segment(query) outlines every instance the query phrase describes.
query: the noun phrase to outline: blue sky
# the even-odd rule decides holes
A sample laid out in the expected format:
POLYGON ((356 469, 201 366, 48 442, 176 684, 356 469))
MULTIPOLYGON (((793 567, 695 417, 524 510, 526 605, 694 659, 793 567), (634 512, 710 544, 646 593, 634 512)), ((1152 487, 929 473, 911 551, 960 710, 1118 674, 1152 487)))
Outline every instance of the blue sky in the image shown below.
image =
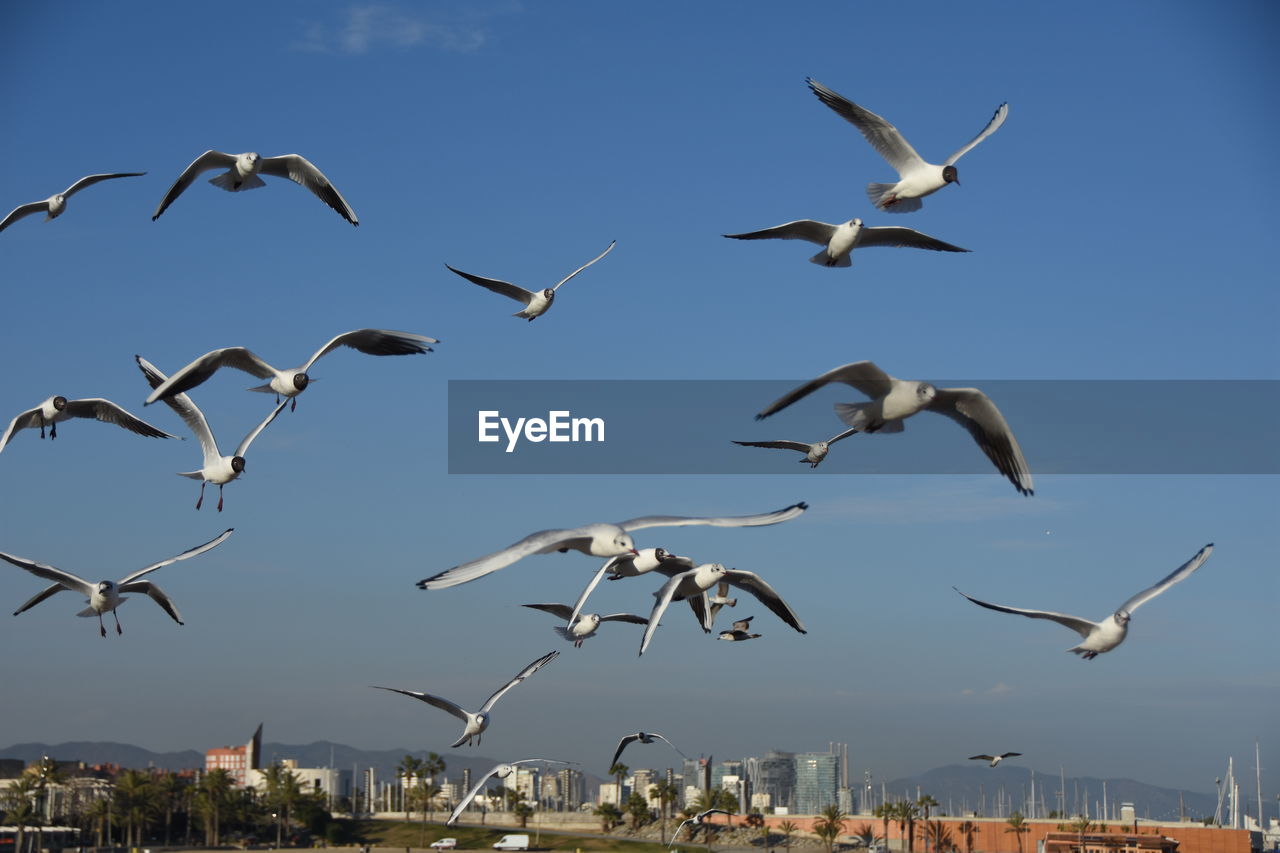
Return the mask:
MULTIPOLYGON (((0 275, 6 283, 0 390, 5 419, 53 394, 109 397, 171 431, 186 432, 165 407, 147 407, 135 352, 169 372, 215 346, 246 345, 273 363, 299 362, 334 333, 370 325, 442 338, 432 355, 376 360, 344 350, 312 370, 321 380, 259 438, 221 513, 195 510, 195 442, 153 441, 83 421, 63 425, 56 443, 21 434, 0 456, 0 548, 93 578, 113 578, 237 527, 220 549, 154 575, 184 611, 182 628, 145 600, 121 608, 124 636, 101 640, 68 594, 0 622, 0 679, 25 691, 5 708, 7 741, 121 740, 160 750, 237 742, 261 720, 273 740, 442 751, 456 736, 456 719, 366 685, 421 689, 474 705, 531 659, 555 647, 565 654, 501 702, 482 752, 500 759, 547 754, 600 773, 618 736, 643 728, 718 757, 850 743, 851 770, 891 779, 991 750, 1016 750, 1043 772, 1130 777, 1204 791, 1261 736, 1267 797, 1279 788, 1280 663, 1274 655, 1278 482, 1263 476, 1037 476, 1035 498, 1020 498, 999 476, 448 476, 447 379, 800 379, 867 357, 897 376, 926 379, 1276 379, 1274 239, 1280 173, 1260 160, 1274 148, 1277 8, 1267 3, 887 4, 277 3, 215 17, 182 3, 8 5, 0 45, 7 58, 0 208, 36 200, 96 171, 148 171, 86 190, 51 224, 31 216, 0 233, 0 275), (420 593, 412 582, 543 529, 657 513, 745 515, 799 501, 813 506, 802 519, 770 529, 646 531, 639 541, 764 574, 810 628, 802 637, 745 601, 764 639, 718 644, 672 615, 638 661, 639 629, 622 624, 574 651, 524 602, 572 600, 598 561, 577 554, 536 557, 462 588, 420 593), (915 214, 896 217, 871 210, 862 188, 893 173, 857 133, 805 89, 807 75, 891 119, 927 159, 944 159, 1008 100, 1009 121, 960 163, 962 186, 941 189, 915 214), (361 216, 355 230, 299 186, 269 178, 265 189, 232 196, 199 180, 154 224, 149 215, 181 170, 205 149, 308 156, 361 216), (1063 653, 1075 636, 1059 627, 978 610, 952 592, 1098 618, 1212 541, 1219 547, 1202 571, 1138 613, 1125 646, 1090 663, 1063 653), (817 268, 802 243, 725 241, 721 236, 804 218, 844 220, 910 226, 974 251, 966 256, 901 250, 859 251, 850 270, 817 268), (616 251, 561 289, 552 313, 531 324, 508 317, 516 305, 456 278, 443 264, 537 288, 552 284, 617 239, 616 251)), ((193 394, 224 444, 233 444, 267 412, 249 377, 222 373, 193 394)), ((636 579, 600 589, 600 609, 647 613, 654 583, 636 579)), ((1194 398, 1184 409, 1207 443, 1230 413, 1194 398)), ((18 607, 41 582, 6 566, 0 597, 18 607)), ((825 398, 810 409, 815 439, 839 428, 825 398)), ((1105 411, 1080 444, 1108 441, 1105 411)))

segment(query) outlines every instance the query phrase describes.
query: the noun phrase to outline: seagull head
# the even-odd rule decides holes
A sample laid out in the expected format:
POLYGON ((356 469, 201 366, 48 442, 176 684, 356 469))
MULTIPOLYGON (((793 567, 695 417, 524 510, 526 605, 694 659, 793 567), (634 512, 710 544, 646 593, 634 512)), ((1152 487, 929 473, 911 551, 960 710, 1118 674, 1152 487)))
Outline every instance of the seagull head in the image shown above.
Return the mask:
POLYGON ((555 297, 555 293, 553 289, 548 288, 542 291, 542 295, 549 303, 553 301, 555 297))
POLYGON ((292 379, 292 383, 297 392, 305 390, 310 380, 309 376, 304 372, 300 372, 293 375, 292 379))
POLYGON ((719 634, 718 639, 723 640, 733 641, 735 638, 733 631, 724 631, 719 634))
POLYGON ((104 595, 110 592, 115 586, 114 582, 110 581, 102 581, 98 583, 98 592, 104 595))
POLYGON ((251 173, 259 170, 261 158, 259 154, 255 152, 247 152, 239 155, 237 165, 243 167, 242 171, 251 173))
POLYGON ((64 410, 68 401, 64 396, 55 396, 52 400, 52 405, 55 410, 60 411, 64 410))
POLYGON ((612 541, 612 545, 616 548, 619 555, 629 554, 636 557, 639 553, 635 546, 631 536, 625 532, 617 535, 612 541))
POLYGON ((937 393, 937 389, 929 383, 924 382, 920 382, 917 387, 917 394, 921 401, 926 405, 934 400, 937 393))
POLYGON ((1118 610, 1113 615, 1113 619, 1119 626, 1123 627, 1127 626, 1131 618, 1131 614, 1124 610, 1118 610))
POLYGON ((859 228, 863 227, 864 223, 860 218, 852 218, 847 224, 854 228, 859 228))
POLYGON ((943 178, 945 183, 956 183, 959 187, 958 175, 956 167, 953 165, 946 165, 943 170, 943 178))
POLYGON ((246 462, 243 456, 234 456, 231 461, 231 469, 237 474, 242 473, 245 469, 246 462))

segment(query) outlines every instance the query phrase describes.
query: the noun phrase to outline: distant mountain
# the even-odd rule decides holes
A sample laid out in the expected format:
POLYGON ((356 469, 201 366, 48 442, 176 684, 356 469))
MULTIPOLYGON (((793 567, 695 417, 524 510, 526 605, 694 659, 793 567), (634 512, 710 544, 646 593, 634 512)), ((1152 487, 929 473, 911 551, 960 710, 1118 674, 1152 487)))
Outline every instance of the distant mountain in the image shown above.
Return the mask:
MULTIPOLYGON (((930 795, 953 814, 976 810, 985 799, 987 815, 995 815, 997 799, 1002 797, 1007 804, 1006 815, 1011 808, 1028 815, 1027 802, 1030 796, 1032 770, 1007 761, 993 769, 976 761, 969 765, 951 765, 930 770, 922 774, 885 783, 885 788, 890 798, 908 796, 915 800, 917 790, 930 795)), ((1160 787, 1129 779, 1106 779, 1108 809, 1118 814, 1120 803, 1133 803, 1138 819, 1171 820, 1179 818, 1179 794, 1183 799, 1187 817, 1197 819, 1212 815, 1216 807, 1216 796, 1160 787)), ((1093 777, 1065 777, 1065 809, 1069 814, 1077 810, 1077 802, 1087 802, 1089 815, 1095 815, 1102 800, 1104 780, 1093 777)), ((1057 800, 1061 784, 1059 776, 1035 773, 1036 804, 1043 803, 1044 813, 1064 808, 1057 800)))
POLYGON ((170 770, 178 770, 190 768, 204 768, 204 754, 193 750, 159 753, 128 744, 112 742, 84 742, 80 741, 52 745, 40 743, 20 743, 0 750, 0 758, 12 758, 30 762, 48 756, 59 761, 82 761, 88 764, 115 764, 122 767, 133 768, 153 767, 170 770))

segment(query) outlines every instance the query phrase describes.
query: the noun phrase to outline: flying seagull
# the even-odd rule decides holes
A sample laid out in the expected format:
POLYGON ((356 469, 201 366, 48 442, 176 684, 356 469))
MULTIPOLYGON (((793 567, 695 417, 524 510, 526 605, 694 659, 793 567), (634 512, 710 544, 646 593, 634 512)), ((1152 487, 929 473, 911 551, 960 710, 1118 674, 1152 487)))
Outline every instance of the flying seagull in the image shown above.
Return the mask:
MULTIPOLYGON (((666 609, 673 600, 689 599, 696 612, 706 604, 704 592, 722 581, 750 593, 782 620, 800 633, 807 633, 796 614, 772 587, 755 573, 734 569, 729 569, 718 563, 707 563, 685 571, 674 573, 658 592, 654 593, 655 600, 638 654, 643 655, 666 609)), ((709 614, 700 613, 703 630, 710 631, 709 614)))
POLYGON ((714 594, 708 593, 707 600, 708 608, 708 624, 714 624, 715 619, 722 607, 736 607, 737 598, 728 598, 730 586, 726 581, 720 581, 714 594))
POLYGON ((810 78, 806 78, 807 85, 822 102, 859 129, 865 138, 898 173, 900 180, 896 183, 870 183, 867 187, 867 196, 878 209, 896 213, 916 211, 923 207, 920 199, 953 182, 959 184, 955 163, 965 154, 998 129, 1008 116, 1008 103, 1001 104, 984 130, 939 165, 925 162, 893 125, 880 116, 854 103, 810 78))
POLYGON ((851 428, 840 433, 835 436, 824 441, 809 443, 787 440, 757 441, 733 441, 732 443, 743 446, 793 450, 804 453, 805 457, 796 461, 809 464, 811 468, 816 468, 826 457, 832 444, 858 432, 857 428, 851 428))
POLYGON ((445 823, 446 826, 452 826, 461 814, 483 788, 490 778, 496 776, 500 779, 506 779, 515 773, 516 765, 541 762, 564 764, 574 763, 552 759, 532 758, 513 761, 508 763, 496 765, 485 774, 479 780, 465 795, 455 808, 445 823))
POLYGON ((637 577, 665 566, 679 572, 696 566, 692 559, 671 554, 661 547, 641 549, 635 554, 627 554, 609 559, 596 572, 577 600, 567 620, 569 624, 573 624, 589 596, 607 574, 609 580, 616 580, 628 577, 637 577))
POLYGON ((383 356, 419 354, 434 351, 427 344, 440 343, 437 339, 415 334, 378 329, 366 328, 351 331, 335 336, 319 349, 300 367, 284 370, 275 369, 245 347, 228 347, 209 352, 182 368, 152 391, 143 405, 150 404, 196 387, 208 379, 221 367, 236 368, 261 379, 270 379, 268 383, 248 390, 276 394, 278 403, 281 396, 291 399, 291 405, 296 407, 296 397, 306 389, 310 381, 308 371, 319 358, 341 346, 346 346, 368 355, 383 356))
POLYGON ((644 744, 653 744, 657 739, 664 742, 684 758, 688 757, 666 737, 656 732, 647 732, 642 731, 622 737, 617 746, 614 754, 608 766, 612 767, 616 766, 621 755, 627 746, 638 741, 644 744))
POLYGON ((945 416, 965 427, 986 455, 1019 492, 1028 496, 1033 494, 1032 476, 1017 440, 996 405, 977 388, 938 388, 926 382, 901 380, 891 377, 870 361, 860 361, 835 368, 779 398, 755 416, 759 421, 785 408, 829 383, 838 382, 849 385, 871 398, 871 402, 854 404, 836 404, 835 409, 842 421, 859 431, 893 433, 904 431, 902 420, 924 410, 931 411, 945 416))
POLYGON ((579 617, 574 616, 573 608, 566 604, 549 603, 545 604, 524 604, 525 607, 546 612, 566 621, 566 626, 558 626, 553 630, 564 639, 572 642, 575 648, 580 648, 585 639, 595 635, 601 623, 615 621, 643 625, 647 625, 647 619, 637 615, 622 613, 603 615, 592 613, 583 614, 579 617))
POLYGON ((994 767, 1004 759, 1010 757, 1021 756, 1022 754, 1018 752, 1008 752, 998 755, 992 755, 982 754, 969 757, 969 760, 980 760, 989 761, 989 766, 994 767))
POLYGON ((61 193, 55 194, 46 199, 21 205, 12 210, 0 223, 0 232, 13 223, 29 215, 43 212, 46 213, 45 221, 55 219, 65 211, 67 200, 78 191, 102 181, 113 179, 146 175, 142 173, 108 173, 92 175, 81 178, 61 193))
POLYGON ((231 535, 233 528, 229 528, 216 538, 171 558, 151 564, 115 582, 103 580, 97 583, 90 583, 75 575, 54 567, 0 552, 0 558, 33 574, 54 583, 29 600, 14 612, 15 616, 64 590, 78 592, 88 597, 88 607, 77 614, 81 617, 98 616, 101 636, 106 637, 107 633, 101 615, 109 610, 115 618, 117 634, 122 632, 116 608, 127 599, 121 594, 135 592, 148 595, 178 624, 184 624, 176 606, 160 588, 149 581, 139 580, 142 576, 167 565, 199 555, 219 545, 231 535))
POLYGON ((477 712, 473 713, 465 710, 447 699, 420 692, 393 688, 374 686, 374 689, 382 689, 412 697, 446 711, 465 722, 464 731, 458 740, 452 744, 450 748, 456 748, 465 743, 471 745, 473 740, 478 746, 482 734, 489 726, 491 709, 502 695, 559 655, 560 651, 553 651, 532 662, 506 684, 490 696, 477 712))
POLYGON ((823 250, 808 259, 812 263, 829 267, 850 267, 852 250, 873 246, 906 247, 951 252, 967 252, 971 251, 942 241, 909 228, 899 227, 867 227, 859 217, 840 224, 832 224, 811 220, 797 220, 763 230, 738 234, 725 234, 724 237, 743 240, 771 239, 802 240, 823 246, 823 250))
POLYGON ((686 824, 694 823, 697 826, 701 826, 707 817, 713 814, 717 813, 729 815, 731 813, 721 809, 713 808, 704 811, 682 821, 673 834, 669 847, 674 845, 676 839, 686 824))
POLYGON ((956 589, 958 593, 979 606, 998 611, 1057 622, 1080 634, 1085 639, 1082 643, 1067 650, 1090 660, 1098 655, 1114 649, 1125 640, 1132 613, 1141 605, 1188 577, 1204 563, 1212 552, 1214 545, 1210 542, 1188 561, 1153 586, 1138 593, 1127 600, 1112 614, 1100 622, 1094 622, 1077 617, 1055 612, 1016 608, 993 604, 976 599, 956 589))
POLYGON ((265 186, 265 182, 259 177, 259 173, 288 179, 305 187, 354 226, 360 225, 355 212, 319 169, 301 155, 292 154, 263 158, 258 153, 248 152, 236 155, 210 150, 198 157, 184 170, 163 198, 152 217, 154 222, 199 175, 209 170, 222 169, 228 170, 208 182, 231 193, 265 186))
POLYGON ((479 276, 464 272, 446 264, 447 268, 458 275, 484 288, 522 303, 526 307, 511 316, 526 318, 530 322, 548 311, 554 300, 556 290, 562 285, 609 253, 616 244, 616 239, 599 255, 577 269, 561 280, 553 287, 537 291, 530 291, 508 282, 479 276))
POLYGON ((49 426, 51 439, 56 439, 56 423, 74 418, 88 418, 119 426, 146 437, 167 438, 175 437, 143 421, 111 401, 100 398, 89 398, 70 400, 62 396, 52 396, 38 405, 14 417, 0 439, 0 452, 8 444, 18 430, 29 428, 40 428, 40 438, 45 438, 45 427, 49 426))
MULTIPOLYGON (((242 440, 231 456, 222 454, 202 412, 185 393, 178 393, 166 398, 164 402, 183 419, 201 445, 203 456, 202 469, 190 472, 179 472, 181 476, 201 481, 200 495, 195 506, 198 511, 202 505, 204 491, 206 483, 216 483, 219 487, 218 512, 223 510, 223 488, 225 484, 239 477, 245 469, 245 454, 251 444, 267 425, 271 423, 289 401, 281 401, 269 415, 242 440)), ((156 388, 168 378, 143 357, 135 355, 135 359, 151 387, 156 388)))
POLYGON ((702 525, 725 527, 747 527, 771 525, 795 518, 808 508, 807 503, 801 502, 775 512, 758 515, 730 517, 645 516, 617 523, 596 523, 570 529, 555 529, 536 532, 501 550, 418 581, 417 586, 423 589, 440 589, 471 581, 512 564, 529 555, 574 550, 597 557, 610 557, 639 554, 629 533, 635 530, 654 527, 702 525))

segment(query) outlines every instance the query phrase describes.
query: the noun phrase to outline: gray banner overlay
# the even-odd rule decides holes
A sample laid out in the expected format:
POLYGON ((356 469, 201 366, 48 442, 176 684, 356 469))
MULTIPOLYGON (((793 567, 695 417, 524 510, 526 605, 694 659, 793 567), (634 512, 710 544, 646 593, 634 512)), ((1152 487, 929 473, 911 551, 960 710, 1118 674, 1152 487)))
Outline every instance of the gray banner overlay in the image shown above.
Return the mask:
MULTIPOLYGON (((450 474, 808 474, 799 451, 735 446, 731 441, 791 440, 811 443, 829 439, 847 428, 834 413, 835 402, 865 402, 864 396, 846 385, 829 385, 761 422, 753 415, 805 380, 575 380, 557 381, 457 380, 448 382, 448 445, 450 474), (479 441, 482 428, 490 441, 479 441)), ((1280 474, 1280 380, 940 380, 936 387, 978 387, 997 404, 1020 444, 1033 474, 1280 474)), ((814 474, 997 474, 968 432, 951 420, 926 410, 904 421, 905 431, 898 434, 856 434, 834 445, 814 474)))

